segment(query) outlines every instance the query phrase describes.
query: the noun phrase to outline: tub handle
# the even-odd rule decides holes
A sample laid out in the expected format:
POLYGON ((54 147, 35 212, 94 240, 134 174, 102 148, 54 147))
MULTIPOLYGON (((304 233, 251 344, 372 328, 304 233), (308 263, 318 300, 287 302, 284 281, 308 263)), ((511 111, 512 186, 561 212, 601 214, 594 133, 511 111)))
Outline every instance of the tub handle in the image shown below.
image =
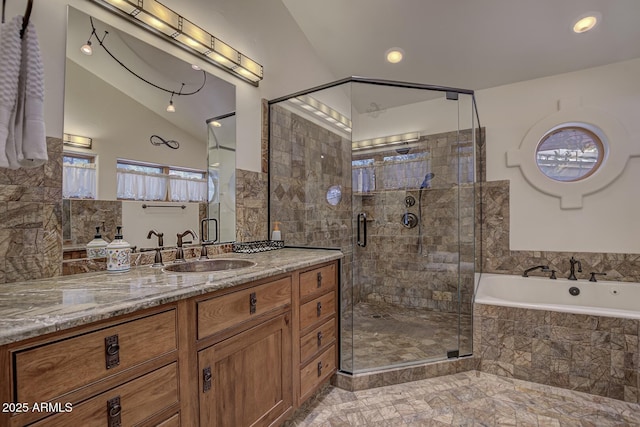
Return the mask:
POLYGON ((590 276, 591 274, 589 281, 592 282, 597 282, 596 275, 602 275, 604 276, 608 273, 604 272, 590 272, 590 276))

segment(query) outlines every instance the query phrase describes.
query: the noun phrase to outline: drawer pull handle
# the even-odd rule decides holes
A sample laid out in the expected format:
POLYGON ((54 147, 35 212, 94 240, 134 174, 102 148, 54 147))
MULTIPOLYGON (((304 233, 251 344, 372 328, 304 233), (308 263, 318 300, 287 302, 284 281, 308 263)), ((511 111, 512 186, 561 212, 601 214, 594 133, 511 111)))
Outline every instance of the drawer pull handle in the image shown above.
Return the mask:
POLYGON ((257 309, 257 300, 256 293, 254 292, 250 294, 250 314, 255 314, 257 309))
POLYGON ((322 285, 322 272, 318 272, 317 275, 317 288, 320 288, 322 285))
POLYGON ((323 303, 319 302, 317 304, 317 317, 320 317, 322 313, 322 304, 323 303))
POLYGON ((322 373, 322 367, 323 369, 322 362, 323 361, 319 361, 317 367, 317 376, 320 377, 321 377, 322 373))
POLYGON ((117 334, 110 336, 105 338, 105 351, 106 365, 106 369, 110 369, 119 365, 120 361, 119 358, 119 349, 118 336, 117 334))
POLYGON ((207 367, 203 369, 203 392, 206 392, 210 390, 212 385, 212 377, 211 368, 207 367))
POLYGON ((120 402, 120 396, 111 399, 107 401, 108 427, 121 427, 122 424, 121 419, 122 408, 120 402))
POLYGON ((317 343, 318 347, 321 347, 322 343, 323 336, 322 331, 319 331, 317 334, 317 343))

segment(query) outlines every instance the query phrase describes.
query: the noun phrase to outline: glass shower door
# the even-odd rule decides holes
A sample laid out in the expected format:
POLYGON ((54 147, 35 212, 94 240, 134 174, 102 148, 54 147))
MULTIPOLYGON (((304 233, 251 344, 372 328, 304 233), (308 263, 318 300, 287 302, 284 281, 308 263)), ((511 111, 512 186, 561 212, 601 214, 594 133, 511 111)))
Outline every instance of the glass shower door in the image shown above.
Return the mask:
POLYGON ((435 90, 419 85, 353 78, 270 102, 270 222, 279 221, 286 245, 337 248, 342 251, 340 303, 340 369, 351 374, 443 359, 471 353, 470 304, 473 291, 474 231, 474 128, 472 96, 456 92, 435 90))

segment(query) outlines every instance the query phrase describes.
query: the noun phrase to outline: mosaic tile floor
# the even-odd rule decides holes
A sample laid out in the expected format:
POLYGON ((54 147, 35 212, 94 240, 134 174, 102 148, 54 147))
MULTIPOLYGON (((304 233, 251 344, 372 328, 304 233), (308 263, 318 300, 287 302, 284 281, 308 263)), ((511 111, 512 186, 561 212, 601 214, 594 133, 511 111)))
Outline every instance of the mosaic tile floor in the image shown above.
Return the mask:
POLYGON ((285 426, 339 427, 346 426, 390 426, 523 426, 580 426, 597 427, 620 426, 640 426, 640 405, 558 388, 473 371, 397 385, 353 392, 327 386, 310 404, 292 420, 286 422, 285 426))
MULTIPOLYGON (((458 316, 453 313, 442 313, 420 309, 406 308, 365 302, 355 304, 353 321, 355 326, 353 335, 343 334, 343 366, 346 370, 351 367, 350 362, 352 339, 354 348, 354 369, 358 371, 432 359, 445 359, 447 351, 458 349, 458 338, 457 334, 458 316)), ((470 316, 462 316, 461 323, 463 331, 460 342, 461 350, 469 347, 471 324, 470 316)))

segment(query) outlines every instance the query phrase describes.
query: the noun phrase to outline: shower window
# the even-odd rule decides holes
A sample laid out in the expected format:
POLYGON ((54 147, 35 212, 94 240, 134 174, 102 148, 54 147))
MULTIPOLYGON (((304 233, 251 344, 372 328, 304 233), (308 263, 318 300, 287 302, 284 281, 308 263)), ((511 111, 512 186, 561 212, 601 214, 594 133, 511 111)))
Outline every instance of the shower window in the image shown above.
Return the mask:
POLYGON ((424 152, 387 156, 383 157, 382 169, 383 183, 384 189, 398 189, 419 188, 419 187, 430 167, 430 157, 429 152, 424 152))
POLYGON ((374 162, 374 159, 352 160, 352 187, 356 193, 367 193, 375 190, 376 186, 374 162))

